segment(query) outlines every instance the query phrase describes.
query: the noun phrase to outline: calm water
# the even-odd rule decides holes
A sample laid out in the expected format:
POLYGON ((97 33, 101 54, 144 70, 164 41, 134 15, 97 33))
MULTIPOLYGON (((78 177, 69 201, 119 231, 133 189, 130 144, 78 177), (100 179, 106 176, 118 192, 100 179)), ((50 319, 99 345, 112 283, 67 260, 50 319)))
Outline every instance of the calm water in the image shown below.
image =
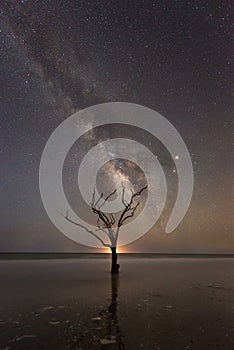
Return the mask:
POLYGON ((32 350, 46 349, 89 350, 95 349, 172 350, 191 349, 204 350, 230 350, 234 348, 234 259, 229 257, 203 256, 190 257, 186 256, 136 255, 120 254, 120 275, 112 278, 110 272, 110 254, 81 254, 77 255, 66 254, 32 255, 21 255, 2 258, 0 262, 0 348, 9 350, 13 349, 32 350), (101 345, 106 342, 112 343, 108 345, 101 345))

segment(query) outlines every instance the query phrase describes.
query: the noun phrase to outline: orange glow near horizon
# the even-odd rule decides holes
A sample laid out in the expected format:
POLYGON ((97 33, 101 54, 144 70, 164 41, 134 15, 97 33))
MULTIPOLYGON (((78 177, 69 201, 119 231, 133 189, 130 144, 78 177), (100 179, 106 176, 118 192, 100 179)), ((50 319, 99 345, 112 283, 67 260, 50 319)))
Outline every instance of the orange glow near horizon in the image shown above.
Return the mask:
POLYGON ((119 247, 117 247, 117 253, 121 253, 119 254, 123 253, 127 253, 127 252, 123 246, 119 247))
MULTIPOLYGON (((122 253, 127 253, 127 251, 123 248, 125 247, 120 246, 122 247, 117 247, 117 253, 121 254, 122 253)), ((105 248, 101 251, 104 253, 109 253, 110 255, 111 251, 110 248, 105 248)))

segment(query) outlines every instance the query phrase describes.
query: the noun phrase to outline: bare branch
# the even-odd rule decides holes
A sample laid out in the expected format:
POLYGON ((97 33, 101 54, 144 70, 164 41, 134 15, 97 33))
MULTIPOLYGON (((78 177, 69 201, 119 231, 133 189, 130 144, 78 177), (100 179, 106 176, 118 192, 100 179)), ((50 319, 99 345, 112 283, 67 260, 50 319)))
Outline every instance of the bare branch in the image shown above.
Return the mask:
POLYGON ((124 206, 124 210, 122 212, 118 221, 115 231, 112 226, 116 224, 116 219, 113 213, 104 213, 101 209, 105 204, 107 200, 117 192, 117 188, 106 197, 102 193, 97 200, 95 199, 96 193, 94 188, 92 200, 91 204, 91 208, 94 214, 98 215, 97 222, 97 227, 96 231, 102 231, 110 240, 111 244, 105 243, 102 238, 101 238, 94 232, 90 230, 86 227, 76 222, 69 218, 68 209, 65 216, 61 214, 67 221, 73 224, 82 228, 99 240, 104 247, 109 247, 116 246, 118 238, 120 228, 127 219, 133 217, 140 203, 140 202, 135 203, 135 198, 141 195, 144 190, 147 189, 147 185, 139 190, 139 191, 134 193, 132 189, 132 194, 129 202, 125 200, 126 189, 122 181, 122 189, 123 187, 122 196, 122 202, 124 206), (99 204, 102 199, 103 199, 103 203, 99 204))
POLYGON ((95 231, 97 232, 100 231, 104 232, 109 238, 109 236, 108 232, 105 231, 105 228, 98 227, 95 231))
POLYGON ((97 214, 99 218, 103 221, 104 225, 105 228, 109 228, 113 226, 115 222, 115 219, 112 213, 108 215, 110 216, 109 217, 101 210, 100 209, 112 195, 116 193, 117 190, 115 189, 114 191, 105 198, 104 203, 97 208, 97 204, 103 196, 103 193, 96 203, 91 206, 92 207, 92 211, 96 214, 97 214))
POLYGON ((116 220, 113 214, 114 213, 110 213, 111 225, 113 226, 115 224, 116 220))
POLYGON ((72 220, 68 217, 68 210, 65 217, 63 214, 60 215, 64 216, 65 219, 70 222, 77 226, 81 227, 82 228, 87 231, 87 232, 91 234, 101 242, 104 247, 108 247, 111 248, 111 245, 106 243, 96 234, 92 231, 88 229, 84 226, 72 220))
MULTIPOLYGON (((100 197, 98 198, 98 200, 96 201, 96 203, 94 201, 92 207, 95 207, 96 209, 97 205, 99 202, 103 198, 103 193, 101 193, 100 197)), ((94 200, 95 200, 95 197, 94 197, 94 200)), ((94 190, 95 191, 95 190, 94 190)), ((94 193, 95 193, 95 192, 94 193)), ((94 195, 95 196, 95 195, 94 195)))
POLYGON ((92 211, 99 216, 99 217, 104 223, 106 228, 110 226, 110 223, 108 218, 102 211, 97 209, 94 207, 92 207, 92 211))
POLYGON ((117 192, 117 189, 114 190, 114 191, 107 196, 105 200, 107 201, 109 198, 117 192))
POLYGON ((116 193, 117 189, 114 190, 114 191, 107 196, 104 200, 103 204, 98 207, 98 211, 99 210, 104 206, 106 202, 110 197, 116 193))
POLYGON ((146 189, 147 189, 147 186, 146 186, 142 188, 137 192, 133 193, 131 197, 130 201, 127 205, 124 201, 125 208, 120 216, 119 220, 118 221, 118 227, 122 226, 123 222, 128 218, 133 216, 139 204, 139 203, 134 207, 132 207, 133 202, 136 196, 140 196, 142 192, 146 189), (126 217, 125 216, 130 210, 133 210, 133 215, 132 213, 130 214, 126 217))
POLYGON ((116 193, 117 190, 116 189, 105 198, 103 203, 102 204, 98 206, 98 204, 103 197, 103 193, 101 193, 101 194, 97 201, 95 203, 95 188, 93 194, 93 199, 91 205, 92 211, 96 214, 97 214, 104 224, 104 228, 107 228, 112 226, 113 224, 113 217, 110 217, 110 218, 99 208, 103 207, 106 202, 112 195, 116 193))
POLYGON ((129 202, 130 206, 132 204, 134 199, 136 196, 140 196, 143 191, 147 189, 147 186, 144 187, 140 189, 142 190, 140 190, 132 195, 131 197, 130 204, 129 202))
POLYGON ((134 207, 129 210, 132 210, 131 214, 130 214, 122 219, 121 226, 124 222, 125 221, 129 218, 133 217, 138 206, 139 206, 140 202, 138 202, 135 207, 134 207))
POLYGON ((97 231, 101 230, 107 234, 106 230, 105 232, 106 227, 103 225, 103 227, 100 226, 100 218, 98 217, 97 221, 97 225, 98 229, 95 230, 97 231))

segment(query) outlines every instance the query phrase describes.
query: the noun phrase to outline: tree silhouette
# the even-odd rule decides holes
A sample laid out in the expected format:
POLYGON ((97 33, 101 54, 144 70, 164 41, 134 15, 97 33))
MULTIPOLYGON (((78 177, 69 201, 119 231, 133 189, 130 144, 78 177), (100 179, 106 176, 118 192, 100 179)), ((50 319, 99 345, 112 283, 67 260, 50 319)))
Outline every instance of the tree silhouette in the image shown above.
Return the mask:
POLYGON ((122 182, 122 199, 123 209, 120 213, 117 219, 113 213, 107 213, 103 210, 106 203, 117 191, 116 189, 105 197, 103 193, 96 199, 96 192, 94 188, 93 195, 91 206, 92 212, 98 216, 97 221, 97 228, 96 233, 88 229, 84 226, 70 219, 67 210, 66 216, 64 216, 66 220, 82 228, 92 235, 101 242, 104 247, 110 248, 112 254, 112 258, 111 273, 118 273, 120 265, 116 262, 118 258, 116 249, 118 240, 119 234, 120 229, 125 222, 129 219, 133 217, 140 203, 141 202, 136 200, 141 196, 142 192, 147 189, 147 186, 143 187, 137 192, 132 192, 129 200, 127 201, 125 197, 126 190, 122 182), (98 236, 98 231, 101 231, 105 233, 110 243, 105 243, 102 238, 98 236))

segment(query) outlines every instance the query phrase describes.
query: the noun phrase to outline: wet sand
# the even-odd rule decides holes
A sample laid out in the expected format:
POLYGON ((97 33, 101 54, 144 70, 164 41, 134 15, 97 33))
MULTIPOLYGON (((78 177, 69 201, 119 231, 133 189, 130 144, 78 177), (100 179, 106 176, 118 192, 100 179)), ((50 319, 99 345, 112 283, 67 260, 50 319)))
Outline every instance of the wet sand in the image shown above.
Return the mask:
POLYGON ((234 349, 234 258, 132 258, 120 256, 120 275, 112 278, 109 272, 110 262, 107 258, 92 259, 10 260, 0 260, 0 349, 31 349, 50 350, 69 349, 83 350, 102 349, 124 349, 171 350, 175 349, 224 350, 234 349))

